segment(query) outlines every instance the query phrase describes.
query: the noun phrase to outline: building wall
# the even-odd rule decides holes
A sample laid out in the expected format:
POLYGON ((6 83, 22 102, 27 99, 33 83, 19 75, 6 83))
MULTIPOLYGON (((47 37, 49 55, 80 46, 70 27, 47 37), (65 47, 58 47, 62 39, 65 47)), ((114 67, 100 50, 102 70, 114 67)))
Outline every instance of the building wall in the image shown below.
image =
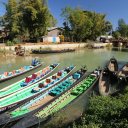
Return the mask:
POLYGON ((43 37, 43 42, 54 42, 52 43, 60 42, 60 38, 58 37, 43 37))

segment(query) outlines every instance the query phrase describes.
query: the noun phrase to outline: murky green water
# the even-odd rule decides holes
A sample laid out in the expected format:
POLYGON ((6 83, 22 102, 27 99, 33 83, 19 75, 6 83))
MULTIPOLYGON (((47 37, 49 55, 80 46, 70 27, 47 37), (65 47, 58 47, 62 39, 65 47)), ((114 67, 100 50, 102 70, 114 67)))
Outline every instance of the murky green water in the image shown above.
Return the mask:
MULTIPOLYGON (((0 73, 2 73, 5 71, 11 71, 11 70, 20 68, 21 66, 28 65, 30 64, 33 57, 38 57, 43 63, 44 61, 43 66, 30 72, 18 77, 12 79, 8 81, 1 83, 0 84, 0 88, 2 88, 25 77, 42 68, 52 63, 60 63, 60 66, 55 70, 57 71, 62 68, 71 65, 76 65, 76 69, 84 65, 86 65, 89 71, 91 71, 97 67, 100 66, 102 67, 105 63, 108 60, 112 57, 114 56, 118 61, 127 61, 128 63, 128 54, 127 52, 115 51, 104 49, 93 49, 95 50, 89 49, 81 49, 83 50, 78 50, 74 52, 70 53, 55 54, 39 55, 33 55, 24 57, 12 56, 6 56, 6 57, 1 55, 0 58, 0 73)), ((67 107, 67 110, 64 112, 67 117, 67 118, 72 117, 73 121, 77 115, 82 112, 84 107, 85 107, 87 96, 87 94, 85 94, 82 96, 72 104, 67 107)), ((43 126, 41 127, 43 128, 43 126)))

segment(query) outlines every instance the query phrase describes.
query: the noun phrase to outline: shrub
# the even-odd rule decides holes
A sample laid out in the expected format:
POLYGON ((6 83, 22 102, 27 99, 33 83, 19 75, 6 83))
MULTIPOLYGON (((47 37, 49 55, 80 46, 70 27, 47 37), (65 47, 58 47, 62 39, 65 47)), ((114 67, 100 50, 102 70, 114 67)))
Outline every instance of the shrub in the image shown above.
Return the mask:
POLYGON ((8 40, 6 43, 6 46, 13 46, 14 44, 14 42, 8 40))
POLYGON ((14 44, 18 44, 19 43, 19 39, 18 38, 14 38, 13 41, 14 44))

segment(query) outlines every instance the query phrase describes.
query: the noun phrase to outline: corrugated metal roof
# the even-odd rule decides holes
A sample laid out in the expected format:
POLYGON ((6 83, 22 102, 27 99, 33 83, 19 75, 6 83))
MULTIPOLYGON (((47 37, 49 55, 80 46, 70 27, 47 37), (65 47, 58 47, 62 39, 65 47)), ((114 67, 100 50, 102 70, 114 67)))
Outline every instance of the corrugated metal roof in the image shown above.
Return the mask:
POLYGON ((46 30, 50 31, 56 29, 63 29, 63 27, 50 27, 46 30))

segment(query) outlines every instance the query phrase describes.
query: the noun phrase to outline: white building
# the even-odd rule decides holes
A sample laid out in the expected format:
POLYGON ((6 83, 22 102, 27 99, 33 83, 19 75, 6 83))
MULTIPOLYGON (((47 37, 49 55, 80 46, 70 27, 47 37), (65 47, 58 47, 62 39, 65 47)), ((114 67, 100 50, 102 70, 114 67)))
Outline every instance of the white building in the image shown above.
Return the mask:
POLYGON ((43 42, 50 42, 55 43, 60 42, 59 34, 60 35, 62 35, 63 29, 64 28, 58 27, 50 27, 52 28, 48 28, 48 32, 47 36, 44 36, 43 38, 43 42))

